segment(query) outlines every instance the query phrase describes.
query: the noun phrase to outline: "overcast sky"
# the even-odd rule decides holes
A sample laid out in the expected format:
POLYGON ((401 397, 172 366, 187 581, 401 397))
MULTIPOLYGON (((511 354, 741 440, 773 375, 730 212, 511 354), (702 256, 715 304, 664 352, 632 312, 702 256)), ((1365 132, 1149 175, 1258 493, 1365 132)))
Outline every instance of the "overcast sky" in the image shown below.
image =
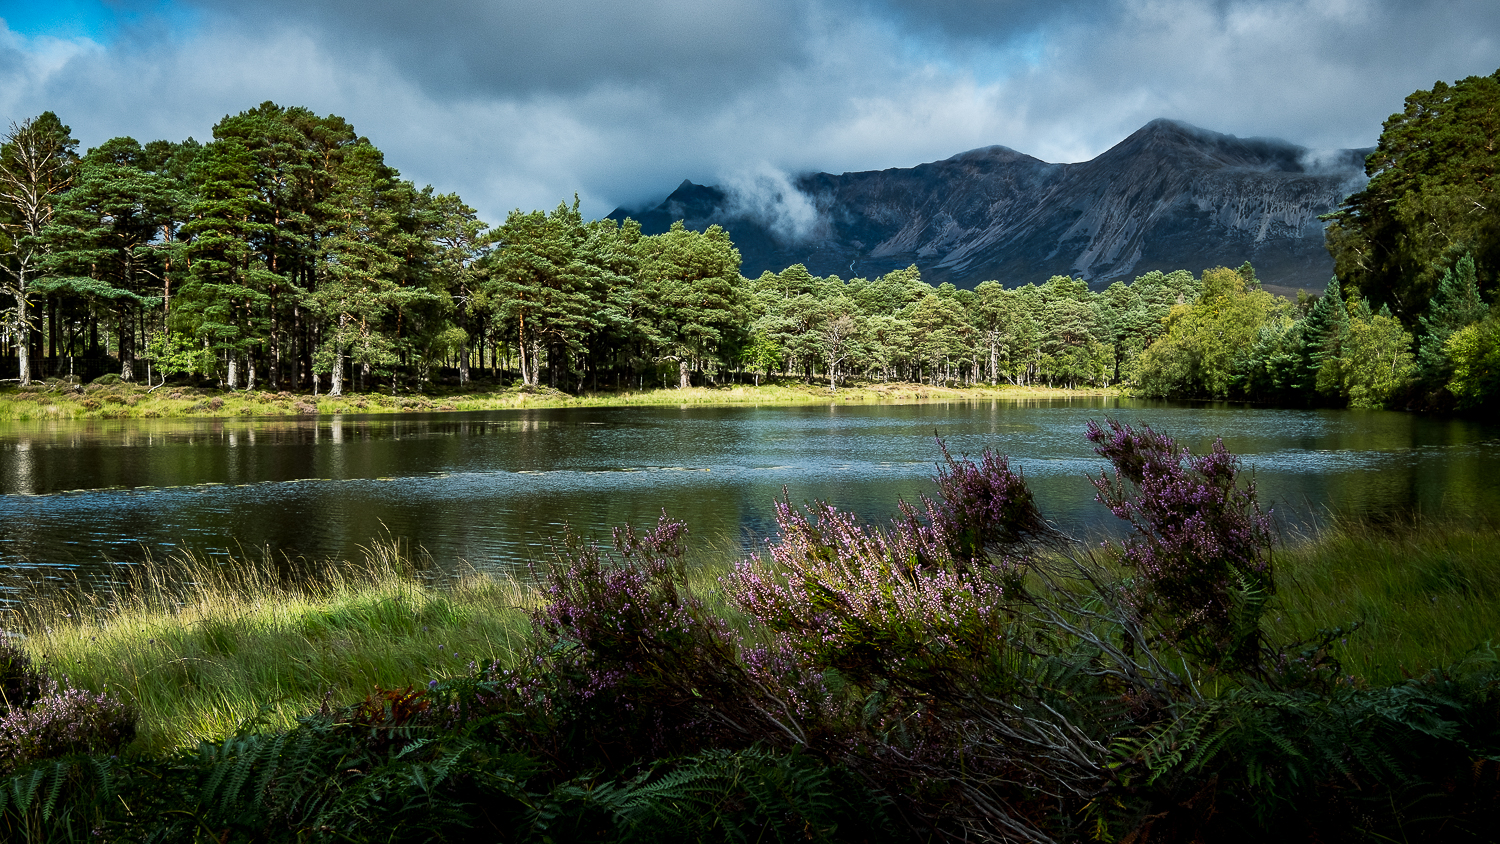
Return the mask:
POLYGON ((7 123, 53 109, 87 148, 113 136, 208 140, 215 121, 268 100, 346 117, 412 181, 459 193, 492 224, 513 208, 549 208, 577 192, 590 216, 664 197, 685 177, 700 183, 744 183, 807 170, 835 172, 910 166, 997 143, 1055 162, 1087 161, 1154 117, 1168 117, 1239 136, 1276 136, 1313 148, 1373 146, 1383 122, 1411 91, 1500 68, 1500 3, 1493 0, 990 0, 632 0, 0 0, 0 119, 7 123))

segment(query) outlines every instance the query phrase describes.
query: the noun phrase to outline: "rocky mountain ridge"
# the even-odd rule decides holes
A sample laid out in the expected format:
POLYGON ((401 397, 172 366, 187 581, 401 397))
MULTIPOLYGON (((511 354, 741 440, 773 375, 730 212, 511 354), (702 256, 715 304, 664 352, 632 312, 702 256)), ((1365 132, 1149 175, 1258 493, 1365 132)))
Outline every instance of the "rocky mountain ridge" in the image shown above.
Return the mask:
MULTIPOLYGON (((1268 286, 1320 290, 1333 271, 1319 219, 1364 185, 1363 159, 1370 150, 1340 150, 1322 155, 1278 139, 1234 137, 1159 118, 1092 160, 1074 164, 1051 164, 1002 146, 985 147, 915 167, 841 174, 811 173, 790 180, 795 196, 751 197, 745 191, 683 182, 665 201, 634 216, 648 234, 664 231, 678 218, 699 231, 715 223, 727 228, 743 255, 742 273, 751 277, 801 262, 817 275, 871 276, 916 263, 928 280, 967 287, 995 278, 1010 286, 1064 274, 1081 277, 1098 287, 1152 270, 1200 269, 1251 261, 1268 286)), ((609 216, 620 219, 629 213, 619 208, 609 216)))

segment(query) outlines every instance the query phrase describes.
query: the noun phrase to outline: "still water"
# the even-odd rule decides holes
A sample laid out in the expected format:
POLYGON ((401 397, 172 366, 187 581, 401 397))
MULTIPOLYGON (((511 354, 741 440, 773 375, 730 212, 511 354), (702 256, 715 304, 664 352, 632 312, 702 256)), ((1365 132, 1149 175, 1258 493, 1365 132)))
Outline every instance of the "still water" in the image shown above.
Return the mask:
POLYGON ((652 522, 663 508, 687 522, 696 541, 751 548, 772 532, 772 501, 784 489, 794 503, 823 498, 873 519, 891 515, 897 500, 931 492, 937 433, 956 455, 993 447, 1022 467, 1046 516, 1075 535, 1114 529, 1112 517, 1094 501, 1085 475, 1104 468, 1083 437, 1087 420, 1109 417, 1150 425, 1198 451, 1220 436, 1253 470, 1262 495, 1286 525, 1302 526, 1328 512, 1500 512, 1500 425, 1376 411, 1276 410, 1094 398, 922 405, 569 409, 245 420, 111 420, 0 425, 0 566, 89 569, 184 549, 211 554, 257 553, 263 548, 295 557, 349 556, 387 534, 426 549, 441 566, 506 567, 541 558, 565 525, 603 537, 611 525, 652 522))

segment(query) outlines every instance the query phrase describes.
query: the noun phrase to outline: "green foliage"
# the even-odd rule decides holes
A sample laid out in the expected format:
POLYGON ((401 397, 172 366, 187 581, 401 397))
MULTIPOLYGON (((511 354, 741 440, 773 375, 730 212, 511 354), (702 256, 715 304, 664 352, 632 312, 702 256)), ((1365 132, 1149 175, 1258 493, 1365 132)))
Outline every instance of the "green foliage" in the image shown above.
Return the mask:
POLYGON ((680 387, 691 387, 689 368, 694 361, 713 359, 728 362, 736 356, 745 339, 744 299, 739 272, 740 255, 724 230, 716 225, 701 233, 687 229, 678 220, 666 233, 641 240, 640 295, 651 329, 649 341, 657 350, 657 358, 677 361, 680 387))
POLYGON ((1337 278, 1331 278, 1323 295, 1314 301, 1305 318, 1300 321, 1291 374, 1290 389, 1304 393, 1325 396, 1336 393, 1340 385, 1340 374, 1338 363, 1348 331, 1348 316, 1337 278))
MULTIPOLYGON (((49 253, 40 263, 46 275, 33 286, 36 291, 82 298, 84 307, 115 311, 120 326, 126 326, 141 313, 162 305, 164 273, 173 245, 159 240, 162 231, 181 210, 182 193, 170 178, 149 171, 146 153, 132 138, 115 138, 84 156, 75 184, 56 201, 53 221, 43 230, 49 253)), ((134 377, 127 361, 135 355, 133 331, 121 331, 117 344, 125 378, 134 377)))
POLYGON ((178 297, 174 319, 181 329, 206 342, 211 351, 222 357, 237 356, 251 347, 267 327, 262 307, 267 301, 268 268, 254 257, 254 243, 268 234, 269 225, 261 221, 267 210, 255 191, 255 161, 252 152, 236 139, 218 140, 204 148, 196 165, 197 199, 189 209, 189 220, 179 230, 188 241, 186 257, 191 267, 178 297))
POLYGON ((1405 390, 1415 377, 1416 365, 1412 352, 1413 340, 1411 335, 1384 306, 1380 313, 1371 314, 1367 301, 1350 302, 1347 334, 1344 338, 1338 364, 1343 394, 1352 408, 1384 408, 1405 390))
POLYGON ((1413 680, 1374 690, 1337 689, 1325 694, 1244 688, 1190 710, 1143 736, 1116 740, 1113 750, 1128 764, 1140 766, 1146 783, 1156 788, 1155 816, 1149 816, 1144 829, 1164 837, 1205 837, 1217 840, 1273 834, 1305 836, 1314 840, 1367 840, 1395 827, 1414 840, 1431 836, 1452 840, 1483 840, 1497 816, 1492 802, 1499 794, 1485 756, 1495 747, 1500 663, 1486 646, 1456 665, 1413 680))
POLYGON ((586 339, 603 325, 593 304, 597 278, 579 253, 588 236, 576 200, 571 207, 561 203, 552 213, 513 211, 494 234, 502 245, 494 264, 492 290, 502 313, 515 324, 523 384, 537 386, 543 352, 548 355, 553 378, 584 346, 586 339))
POLYGON ((144 355, 151 359, 163 380, 175 374, 196 372, 206 374, 212 370, 214 363, 211 352, 190 336, 170 331, 161 331, 150 335, 144 355))
POLYGON ((1331 218, 1326 237, 1338 276, 1375 304, 1387 305, 1410 326, 1426 313, 1445 269, 1466 252, 1474 255, 1479 268, 1492 273, 1500 264, 1500 154, 1492 140, 1500 134, 1500 70, 1488 76, 1468 77, 1451 85, 1441 82, 1407 96, 1404 110, 1386 119, 1376 151, 1365 162, 1371 179, 1365 189, 1350 196, 1331 218))
POLYGON ((1203 271, 1201 295, 1195 303, 1174 305, 1166 319, 1166 333, 1143 352, 1137 363, 1137 384, 1145 395, 1228 398, 1252 380, 1256 361, 1251 355, 1261 347, 1262 328, 1290 323, 1289 304, 1252 284, 1253 275, 1241 270, 1219 268, 1203 271))
POLYGON ((1466 408, 1476 408, 1492 404, 1500 397, 1500 315, 1492 315, 1482 321, 1468 325, 1454 332, 1443 346, 1445 355, 1451 363, 1453 370, 1448 387, 1457 398, 1460 406, 1466 408))
POLYGON ((1481 298, 1474 260, 1466 253, 1452 268, 1445 270, 1436 292, 1428 304, 1427 313, 1419 320, 1422 332, 1418 362, 1423 380, 1434 386, 1442 385, 1453 373, 1453 365, 1445 346, 1455 332, 1484 319, 1489 309, 1481 298))

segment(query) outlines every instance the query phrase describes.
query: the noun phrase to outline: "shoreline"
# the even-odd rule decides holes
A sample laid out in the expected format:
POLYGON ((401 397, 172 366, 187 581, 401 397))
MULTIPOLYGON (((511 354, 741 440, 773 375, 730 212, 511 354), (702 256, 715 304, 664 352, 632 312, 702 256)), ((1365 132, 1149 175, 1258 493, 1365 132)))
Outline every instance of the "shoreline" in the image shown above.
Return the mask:
POLYGON ((0 421, 192 418, 241 418, 430 412, 463 412, 539 408, 669 406, 896 404, 1129 396, 1120 388, 1076 389, 1001 385, 952 387, 901 382, 852 384, 831 392, 826 386, 801 382, 770 384, 589 392, 576 395, 550 388, 488 387, 481 385, 467 391, 441 385, 428 392, 393 395, 378 392, 348 393, 338 397, 262 390, 241 391, 172 386, 154 388, 126 383, 75 385, 56 381, 0 390, 0 421))
MULTIPOLYGON (((27 599, 0 611, 0 625, 37 662, 66 667, 71 681, 93 692, 112 691, 142 708, 141 748, 159 751, 225 738, 253 717, 285 729, 332 692, 338 705, 356 702, 374 687, 395 688, 462 676, 468 662, 511 664, 531 613, 550 600, 540 585, 493 572, 472 571, 436 576, 410 547, 396 540, 366 547, 363 557, 317 561, 291 581, 265 558, 242 557, 229 567, 189 554, 151 562, 93 590, 60 581, 11 580, 6 584, 27 599)), ((1420 519, 1374 526, 1356 519, 1337 519, 1318 534, 1282 540, 1276 551, 1282 584, 1265 627, 1279 641, 1311 641, 1337 627, 1351 633, 1329 649, 1359 687, 1381 686, 1459 662, 1487 640, 1500 599, 1500 576, 1489 563, 1500 549, 1500 522, 1487 519, 1464 522, 1420 519)), ((686 588, 726 623, 736 624, 740 613, 727 602, 722 579, 737 560, 712 547, 696 546, 685 560, 686 588)))

